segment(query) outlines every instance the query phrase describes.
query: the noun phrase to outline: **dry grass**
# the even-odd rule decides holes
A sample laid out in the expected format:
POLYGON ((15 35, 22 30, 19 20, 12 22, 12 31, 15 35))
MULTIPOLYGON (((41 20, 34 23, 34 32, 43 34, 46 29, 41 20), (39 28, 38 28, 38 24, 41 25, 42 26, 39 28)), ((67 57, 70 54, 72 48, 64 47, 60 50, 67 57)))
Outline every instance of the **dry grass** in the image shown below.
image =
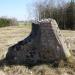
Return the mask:
MULTIPOLYGON (((26 66, 19 66, 19 65, 15 66, 13 65, 13 66, 5 66, 0 69, 0 73, 4 74, 4 75, 75 75, 75 69, 69 68, 69 67, 58 67, 58 68, 53 68, 53 67, 51 67, 50 65, 46 65, 45 63, 44 65, 35 66, 33 68, 29 69, 26 66)), ((0 75, 1 75, 1 74, 0 75)))

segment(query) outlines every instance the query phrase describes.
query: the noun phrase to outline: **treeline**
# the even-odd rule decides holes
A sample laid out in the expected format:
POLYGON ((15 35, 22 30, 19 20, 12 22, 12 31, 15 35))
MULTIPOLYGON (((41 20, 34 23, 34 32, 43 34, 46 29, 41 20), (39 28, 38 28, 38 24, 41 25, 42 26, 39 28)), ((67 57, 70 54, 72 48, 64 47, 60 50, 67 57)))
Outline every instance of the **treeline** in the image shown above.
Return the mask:
POLYGON ((41 19, 48 18, 52 18, 56 20, 58 24, 61 29, 75 29, 75 2, 72 0, 69 2, 65 2, 67 3, 63 2, 65 0, 61 0, 62 2, 63 3, 56 5, 58 4, 55 5, 53 1, 55 0, 51 1, 53 0, 44 0, 44 2, 38 3, 36 6, 37 12, 36 17, 40 20, 41 19), (53 2, 53 3, 52 4, 52 2, 53 2))
POLYGON ((10 18, 1 17, 0 20, 0 27, 10 26, 14 26, 19 24, 18 23, 16 19, 14 18, 10 19, 10 18))

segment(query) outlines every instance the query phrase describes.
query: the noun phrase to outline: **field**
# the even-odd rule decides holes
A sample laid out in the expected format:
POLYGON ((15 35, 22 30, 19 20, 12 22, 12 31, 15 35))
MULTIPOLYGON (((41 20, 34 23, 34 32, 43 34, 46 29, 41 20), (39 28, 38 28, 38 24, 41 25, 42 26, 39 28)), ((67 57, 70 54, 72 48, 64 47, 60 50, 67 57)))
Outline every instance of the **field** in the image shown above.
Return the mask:
MULTIPOLYGON (((69 66, 64 66, 64 62, 62 61, 61 61, 58 68, 53 68, 52 65, 48 64, 44 64, 35 66, 29 69, 28 67, 21 65, 6 66, 5 64, 5 66, 0 68, 0 75, 75 75, 75 68, 71 66, 67 65, 69 66)), ((8 47, 12 46, 14 44, 23 39, 29 35, 31 31, 31 26, 29 25, 21 25, 17 26, 13 26, 5 27, 0 28, 0 59, 3 59, 5 56, 8 50, 8 47)), ((75 31, 65 30, 61 30, 61 31, 68 43, 70 42, 70 47, 73 51, 75 49, 74 45, 75 43, 74 39, 75 41, 75 31)), ((68 64, 67 62, 66 64, 68 64)))

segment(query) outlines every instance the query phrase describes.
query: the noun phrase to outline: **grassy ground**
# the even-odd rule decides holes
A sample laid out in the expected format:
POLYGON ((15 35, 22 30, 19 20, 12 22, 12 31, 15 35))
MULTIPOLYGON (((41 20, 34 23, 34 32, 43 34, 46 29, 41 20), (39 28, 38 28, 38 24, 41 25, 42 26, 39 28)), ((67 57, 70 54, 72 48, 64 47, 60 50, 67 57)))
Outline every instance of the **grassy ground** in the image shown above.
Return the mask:
MULTIPOLYGON (((61 61, 58 68, 54 68, 49 64, 44 64, 35 66, 30 69, 28 69, 28 67, 22 65, 20 66, 21 65, 14 66, 16 65, 10 66, 8 66, 0 67, 0 75, 75 75, 75 68, 68 65, 69 66, 63 66, 68 64, 69 63, 64 64, 63 61, 61 61)), ((13 26, 0 28, 0 59, 4 58, 7 52, 8 47, 14 44, 23 39, 29 35, 31 31, 31 26, 29 25, 30 26, 27 25, 23 26, 25 25, 20 25, 18 26, 13 26)), ((71 31, 65 30, 64 32, 62 29, 62 34, 63 34, 65 38, 74 38, 75 36, 75 31, 71 31)))
POLYGON ((70 50, 75 51, 75 31, 71 30, 63 30, 61 31, 66 41, 66 42, 68 45, 70 49, 70 50))

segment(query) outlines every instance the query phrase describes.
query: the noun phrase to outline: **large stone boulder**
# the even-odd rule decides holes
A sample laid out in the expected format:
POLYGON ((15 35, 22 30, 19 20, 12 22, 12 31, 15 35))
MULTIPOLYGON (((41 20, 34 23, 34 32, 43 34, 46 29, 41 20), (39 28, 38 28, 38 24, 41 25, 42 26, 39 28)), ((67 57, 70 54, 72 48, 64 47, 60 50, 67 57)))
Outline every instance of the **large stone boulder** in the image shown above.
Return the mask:
POLYGON ((32 30, 29 36, 23 40, 21 41, 9 48, 8 52, 5 59, 9 62, 7 63, 16 64, 31 64, 42 63, 46 62, 44 63, 52 62, 57 60, 57 61, 65 58, 65 52, 66 54, 68 50, 68 55, 66 56, 70 56, 69 51, 64 40, 63 36, 62 36, 59 28, 55 20, 51 19, 46 19, 44 20, 43 20, 32 23, 32 30))

